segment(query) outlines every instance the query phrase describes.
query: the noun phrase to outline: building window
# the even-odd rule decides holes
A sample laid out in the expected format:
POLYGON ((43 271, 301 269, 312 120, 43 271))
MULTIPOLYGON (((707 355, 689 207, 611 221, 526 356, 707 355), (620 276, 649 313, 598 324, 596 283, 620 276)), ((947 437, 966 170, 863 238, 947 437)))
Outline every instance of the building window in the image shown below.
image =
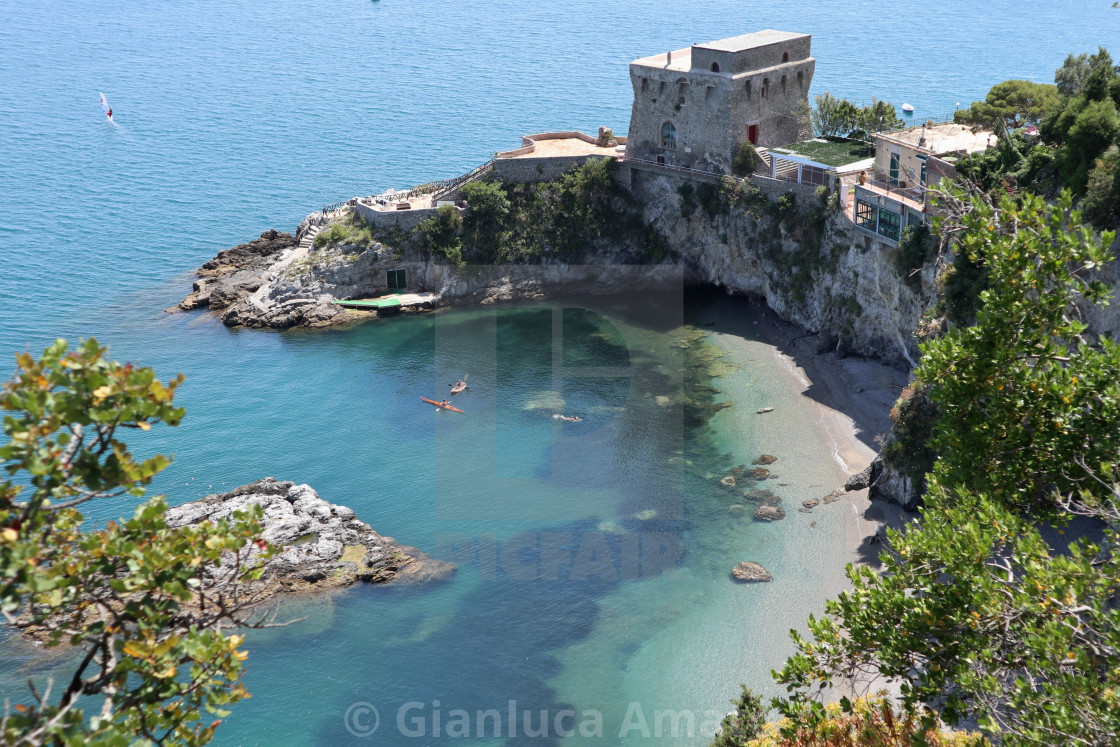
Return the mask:
POLYGON ((911 226, 924 224, 924 218, 923 214, 910 209, 907 213, 907 227, 911 226))
POLYGON ((769 83, 769 78, 764 78, 762 85, 760 96, 765 99, 768 95, 769 83))
POLYGON ((746 98, 750 100, 752 93, 752 84, 750 80, 748 80, 745 85, 746 98))
POLYGON ((781 79, 781 83, 782 91, 783 93, 787 92, 787 76, 783 75, 781 79))
POLYGON ((799 88, 804 88, 804 78, 803 71, 798 71, 797 76, 799 88))
POLYGON ((878 233, 885 238, 895 241, 899 241, 901 230, 901 214, 882 207, 879 211, 878 222, 878 233))
POLYGON ((782 56, 782 62, 784 63, 789 61, 790 57, 789 52, 785 51, 782 56))
POLYGON ((857 226, 860 226, 875 232, 878 218, 878 206, 861 199, 857 198, 856 203, 855 221, 857 226))
POLYGON ((677 131, 675 126, 670 120, 663 123, 661 130, 661 146, 666 149, 675 150, 677 145, 677 131))
POLYGON ((888 180, 891 185, 899 185, 900 164, 901 158, 900 152, 892 152, 890 154, 888 180))
POLYGON ((923 155, 919 155, 917 159, 921 162, 920 181, 921 185, 926 185, 927 179, 928 156, 923 155))
POLYGON ((719 62, 712 62, 710 68, 711 72, 715 73, 719 73, 720 71, 720 67, 718 63, 719 62))

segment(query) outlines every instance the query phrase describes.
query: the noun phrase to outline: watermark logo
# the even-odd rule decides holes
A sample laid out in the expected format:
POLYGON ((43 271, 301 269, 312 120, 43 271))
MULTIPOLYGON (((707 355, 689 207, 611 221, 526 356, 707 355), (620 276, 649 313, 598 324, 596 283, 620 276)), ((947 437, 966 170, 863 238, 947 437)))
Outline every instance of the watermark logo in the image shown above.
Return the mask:
POLYGON ((380 724, 380 716, 376 707, 366 701, 358 701, 349 706, 344 715, 344 722, 346 730, 353 736, 357 738, 367 738, 372 736, 377 730, 380 724))
MULTIPOLYGON (((459 708, 434 700, 405 702, 397 710, 394 725, 398 736, 415 739, 563 739, 601 739, 607 735, 617 736, 618 740, 694 738, 698 736, 713 736, 719 731, 723 715, 713 709, 701 712, 685 709, 647 709, 637 702, 627 704, 624 715, 609 718, 600 710, 577 710, 570 708, 556 710, 525 708, 512 699, 500 707, 480 709, 459 708)), ((377 709, 367 702, 353 703, 345 713, 346 730, 358 739, 373 736, 379 723, 377 709)))

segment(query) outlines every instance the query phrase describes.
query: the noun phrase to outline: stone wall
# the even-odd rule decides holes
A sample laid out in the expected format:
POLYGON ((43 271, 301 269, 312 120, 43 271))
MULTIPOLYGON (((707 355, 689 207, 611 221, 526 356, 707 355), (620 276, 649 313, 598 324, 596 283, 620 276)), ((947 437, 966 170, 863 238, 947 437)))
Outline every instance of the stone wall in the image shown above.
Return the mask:
POLYGON ((581 155, 577 156, 569 156, 502 158, 494 159, 494 173, 505 182, 518 183, 552 181, 557 179, 569 170, 584 163, 590 158, 597 158, 597 156, 581 155))
POLYGON ((355 211, 370 224, 378 228, 386 229, 392 227, 397 227, 403 230, 410 230, 425 220, 435 216, 437 212, 437 207, 403 210, 385 211, 377 210, 366 204, 359 202, 354 207, 355 211))
POLYGON ((627 150, 630 155, 651 160, 662 155, 670 164, 704 170, 718 168, 729 172, 737 145, 749 139, 751 125, 758 126, 757 144, 764 147, 776 147, 800 140, 803 125, 792 113, 803 103, 808 104, 808 92, 816 66, 806 48, 804 58, 777 65, 735 74, 728 72, 714 73, 704 69, 683 71, 631 63, 630 74, 634 94, 627 150), (677 135, 675 148, 663 148, 661 135, 664 122, 673 122, 677 135))

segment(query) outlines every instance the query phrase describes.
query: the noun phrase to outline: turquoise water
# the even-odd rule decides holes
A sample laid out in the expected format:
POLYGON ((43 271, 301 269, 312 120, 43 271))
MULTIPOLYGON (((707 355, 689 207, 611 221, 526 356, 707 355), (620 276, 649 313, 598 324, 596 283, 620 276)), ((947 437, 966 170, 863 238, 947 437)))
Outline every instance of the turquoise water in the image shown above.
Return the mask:
MULTIPOLYGON (((567 710, 603 712, 602 743, 702 743, 700 736, 656 736, 651 711, 669 709, 719 716, 741 680, 762 688, 787 649, 784 632, 817 608, 839 571, 844 516, 820 512, 764 527, 732 515, 719 476, 765 449, 782 456, 785 505, 840 476, 774 350, 751 340, 747 308, 672 299, 657 318, 582 311, 577 303, 408 318, 341 331, 272 333, 226 330, 205 314, 163 314, 189 289, 190 271, 217 251, 274 226, 290 230, 311 209, 340 199, 462 173, 530 131, 565 128, 626 130, 631 94, 625 63, 639 56, 768 26, 810 32, 818 64, 812 92, 911 102, 920 116, 944 112, 1009 76, 1048 81, 1065 55, 1117 39, 1120 15, 1106 2, 877 3, 849 0, 788 7, 724 2, 516 3, 280 0, 276 2, 25 2, 0 5, 0 244, 6 261, 0 287, 0 350, 40 349, 56 336, 98 335, 116 355, 188 376, 179 398, 189 414, 179 429, 152 432, 138 448, 174 452, 175 462, 157 486, 178 502, 270 475, 313 484, 327 500, 349 505, 380 531, 462 565, 453 583, 428 588, 353 590, 335 597, 297 603, 287 612, 305 622, 252 636, 248 688, 255 694, 220 728, 219 744, 428 743, 439 711, 444 735, 455 709, 478 710, 497 709, 508 732, 508 701, 533 711, 531 729, 460 740, 465 743, 548 742, 531 736, 543 708, 553 719, 567 710), (677 326, 684 318, 720 322, 710 340, 730 357, 717 398, 736 401, 700 429, 689 429, 681 410, 682 371, 702 346, 683 348, 677 326), (416 398, 440 393, 463 372, 472 376, 466 416, 435 412, 416 398), (728 565, 749 556, 775 570, 780 582, 747 591, 726 581, 728 565), (401 704, 418 701, 426 736, 407 737, 394 723, 401 704), (356 737, 369 722, 353 703, 376 705, 382 722, 371 740, 356 737), (789 413, 768 426, 751 417, 757 406, 778 403, 789 413), (622 730, 632 703, 639 704, 652 731, 622 730), (96 106, 98 90, 109 96, 118 125, 107 124, 96 106), (556 411, 582 414, 586 422, 563 425, 550 417, 556 411), (542 552, 549 563, 526 571, 542 552)), ((32 666, 12 653, 0 665, 0 693, 17 698, 32 666)), ((119 503, 95 511, 102 518, 129 510, 119 503)))

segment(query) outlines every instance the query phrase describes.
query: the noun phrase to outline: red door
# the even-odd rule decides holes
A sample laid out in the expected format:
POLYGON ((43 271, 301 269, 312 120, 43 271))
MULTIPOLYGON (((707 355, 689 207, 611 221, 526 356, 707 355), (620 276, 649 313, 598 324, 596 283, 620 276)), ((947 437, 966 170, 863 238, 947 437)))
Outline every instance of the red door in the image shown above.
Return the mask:
POLYGON ((749 142, 753 145, 758 145, 758 124, 753 124, 748 126, 748 138, 749 142))

